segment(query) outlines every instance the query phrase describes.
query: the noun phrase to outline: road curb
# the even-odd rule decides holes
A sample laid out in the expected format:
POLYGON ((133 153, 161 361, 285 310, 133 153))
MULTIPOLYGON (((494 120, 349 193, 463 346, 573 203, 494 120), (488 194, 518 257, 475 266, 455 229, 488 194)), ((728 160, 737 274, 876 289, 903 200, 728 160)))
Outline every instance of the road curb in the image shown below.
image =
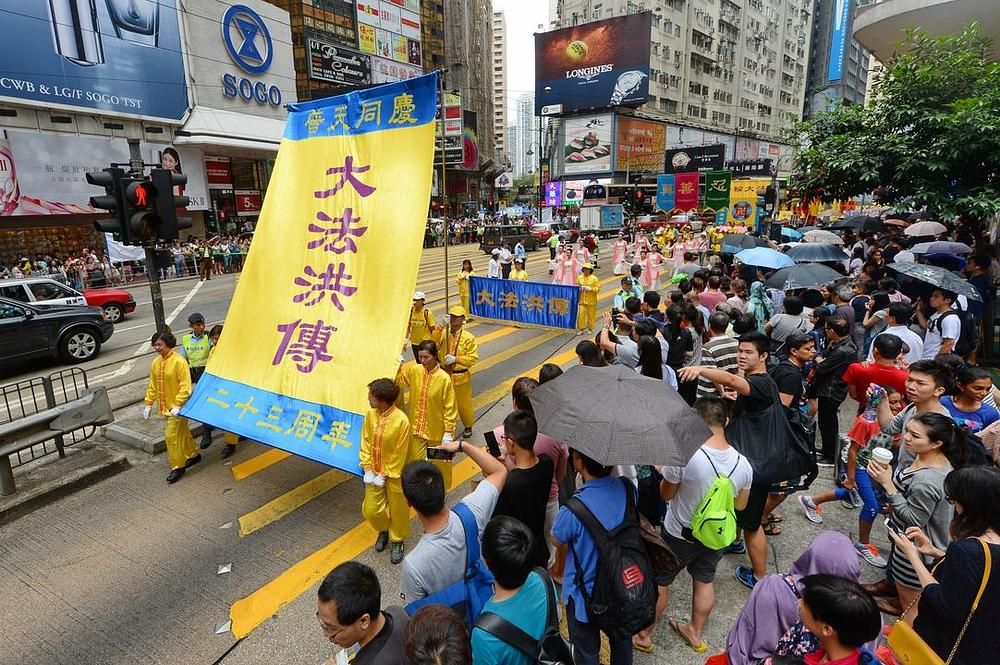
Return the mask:
MULTIPOLYGON (((116 422, 102 427, 102 435, 109 440, 124 444, 143 451, 151 455, 156 455, 164 452, 166 448, 165 443, 165 438, 163 433, 151 436, 116 422)), ((194 421, 189 421, 192 437, 199 438, 203 430, 203 426, 199 423, 195 425, 194 421)))
POLYGON ((96 446, 53 461, 17 477, 18 491, 9 497, 0 497, 0 526, 8 524, 21 517, 128 469, 132 467, 124 454, 110 452, 96 446))

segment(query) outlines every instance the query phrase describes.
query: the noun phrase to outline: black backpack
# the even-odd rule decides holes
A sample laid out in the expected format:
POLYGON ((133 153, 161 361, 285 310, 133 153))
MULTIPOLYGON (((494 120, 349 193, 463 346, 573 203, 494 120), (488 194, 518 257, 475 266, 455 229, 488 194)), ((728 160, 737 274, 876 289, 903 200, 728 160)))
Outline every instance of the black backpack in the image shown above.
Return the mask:
POLYGON ((536 567, 534 570, 541 578, 547 597, 547 617, 544 631, 540 639, 536 639, 499 615, 488 611, 481 613, 474 626, 483 630, 528 656, 531 662, 540 665, 574 665, 573 649, 560 633, 555 596, 551 579, 544 568, 536 567))
POLYGON ((970 312, 962 310, 955 310, 953 309, 946 312, 936 320, 936 326, 939 334, 943 334, 942 323, 945 318, 953 315, 958 317, 961 328, 959 337, 956 341, 952 353, 965 357, 974 350, 978 345, 979 322, 970 312))
POLYGON ((658 591, 654 576, 654 569, 644 544, 635 503, 634 488, 629 480, 621 478, 626 496, 626 507, 622 523, 609 532, 576 494, 565 504, 585 527, 594 540, 598 557, 595 579, 592 591, 588 594, 584 585, 579 559, 574 552, 577 585, 583 595, 589 621, 611 638, 622 639, 629 638, 654 623, 658 591))

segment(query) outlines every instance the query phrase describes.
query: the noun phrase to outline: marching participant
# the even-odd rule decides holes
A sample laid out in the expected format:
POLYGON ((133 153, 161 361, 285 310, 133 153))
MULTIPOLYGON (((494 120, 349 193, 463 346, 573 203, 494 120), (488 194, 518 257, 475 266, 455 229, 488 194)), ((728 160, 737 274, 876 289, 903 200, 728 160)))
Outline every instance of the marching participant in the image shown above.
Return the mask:
POLYGON ((464 425, 463 438, 471 438, 474 415, 472 403, 472 380, 470 370, 479 360, 477 343, 474 336, 464 329, 466 311, 460 306, 453 306, 448 310, 449 326, 445 328, 438 326, 435 330, 435 340, 438 346, 439 359, 444 369, 452 378, 458 413, 464 425))
POLYGON ((470 259, 463 259, 462 266, 460 273, 456 277, 456 281, 458 285, 460 298, 464 308, 469 312, 470 306, 469 302, 470 294, 470 279, 474 274, 472 263, 470 259))
POLYGON ((414 357, 416 360, 418 346, 421 342, 432 338, 432 333, 434 328, 435 322, 433 315, 425 307, 425 294, 421 291, 415 291, 413 299, 413 305, 411 309, 408 335, 414 357))
POLYGON ((628 251, 629 244, 625 239, 623 234, 619 233, 618 239, 614 242, 613 247, 612 259, 613 265, 613 275, 624 275, 627 271, 627 263, 626 259, 628 251))
POLYGON ((567 247, 562 257, 557 257, 557 261, 552 283, 555 284, 572 285, 576 285, 576 281, 580 273, 580 264, 573 252, 572 248, 567 247))
POLYGON ((176 338, 170 332, 156 332, 151 339, 151 344, 159 355, 153 360, 145 398, 144 419, 148 419, 156 402, 159 415, 166 417, 165 442, 171 470, 166 479, 168 483, 174 483, 183 476, 187 468, 201 461, 201 456, 198 452, 189 428, 187 419, 179 416, 179 412, 191 395, 192 387, 190 372, 187 361, 173 350, 176 345, 176 338))
POLYGON ((580 289, 578 322, 579 334, 585 330, 592 330, 596 322, 596 312, 597 296, 600 289, 600 281, 593 273, 593 266, 589 263, 585 263, 582 267, 583 274, 578 278, 577 283, 580 289))
POLYGON ((451 379, 438 363, 438 348, 433 340, 425 340, 418 345, 417 364, 401 366, 396 382, 400 388, 410 387, 407 409, 411 432, 407 461, 426 460, 426 449, 440 444, 442 440, 452 441, 458 413, 455 398, 455 390, 451 379))
MULTIPOLYGON (((519 258, 514 260, 514 270, 511 272, 510 279, 517 281, 528 281, 528 275, 524 267, 524 260, 519 258)), ((463 307, 466 305, 465 301, 463 301, 463 307)))

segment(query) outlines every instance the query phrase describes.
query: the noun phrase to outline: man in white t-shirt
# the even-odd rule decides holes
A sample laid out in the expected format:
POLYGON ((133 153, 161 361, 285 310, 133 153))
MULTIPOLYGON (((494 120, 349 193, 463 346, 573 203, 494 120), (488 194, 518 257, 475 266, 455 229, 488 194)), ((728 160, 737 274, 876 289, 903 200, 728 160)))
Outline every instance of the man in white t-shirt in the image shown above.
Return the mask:
MULTIPOLYGON (((924 345, 924 340, 908 327, 914 311, 910 305, 900 302, 895 302, 888 307, 886 320, 887 328, 875 336, 886 334, 894 334, 904 342, 906 351, 904 355, 908 365, 923 359, 924 345)), ((868 353, 868 361, 874 361, 873 354, 874 344, 868 353)))
MULTIPOLYGON (((727 476, 732 483, 736 509, 741 510, 747 506, 753 474, 750 462, 727 442, 724 432, 727 421, 727 406, 723 398, 699 398, 695 404, 695 409, 713 433, 684 467, 662 467, 658 469, 663 477, 660 488, 661 496, 669 502, 663 525, 663 537, 680 562, 674 572, 658 575, 657 583, 669 586, 682 569, 686 568, 693 581, 691 622, 670 626, 677 632, 697 651, 702 651, 702 632, 714 605, 714 579, 717 566, 723 555, 723 550, 712 550, 693 538, 690 531, 691 522, 695 511, 718 475, 727 476)), ((653 627, 636 635, 635 644, 645 647, 653 627)), ((657 608, 657 617, 666 606, 667 593, 661 593, 657 608)))
POLYGON ((961 333, 961 319, 957 312, 952 313, 956 296, 953 292, 941 289, 933 289, 928 302, 934 312, 928 320, 921 306, 916 309, 919 324, 927 331, 924 338, 923 359, 933 359, 937 356, 952 353, 961 333))

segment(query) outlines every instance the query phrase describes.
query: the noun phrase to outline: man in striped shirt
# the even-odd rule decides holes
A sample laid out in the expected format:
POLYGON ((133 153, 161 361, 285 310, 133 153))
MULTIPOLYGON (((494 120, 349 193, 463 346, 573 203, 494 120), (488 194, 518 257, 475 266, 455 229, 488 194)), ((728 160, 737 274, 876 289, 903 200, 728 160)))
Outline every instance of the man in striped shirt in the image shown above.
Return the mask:
MULTIPOLYGON (((727 314, 717 311, 710 316, 708 323, 709 341, 705 342, 702 352, 702 366, 720 369, 736 374, 738 367, 738 340, 726 334, 731 319, 727 314)), ((712 381, 703 376, 699 376, 698 380, 697 397, 722 397, 721 393, 712 381)))

